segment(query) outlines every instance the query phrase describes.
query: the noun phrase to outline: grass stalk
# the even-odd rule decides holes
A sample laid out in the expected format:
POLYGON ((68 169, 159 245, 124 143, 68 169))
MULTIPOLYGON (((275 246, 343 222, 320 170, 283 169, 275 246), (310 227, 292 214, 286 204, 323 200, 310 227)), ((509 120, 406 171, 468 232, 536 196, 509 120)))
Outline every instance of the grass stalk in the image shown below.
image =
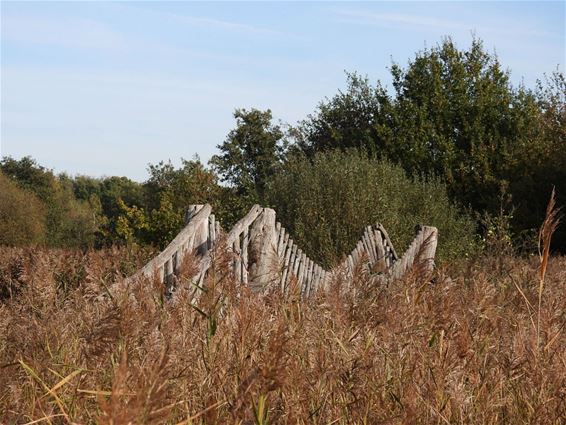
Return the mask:
POLYGON ((540 348, 541 311, 542 307, 542 300, 546 274, 550 253, 550 247, 552 236, 556 230, 560 222, 560 208, 556 207, 555 190, 553 187, 553 189, 547 206, 545 218, 539 232, 538 245, 540 262, 539 271, 538 300, 537 323, 537 348, 540 348))

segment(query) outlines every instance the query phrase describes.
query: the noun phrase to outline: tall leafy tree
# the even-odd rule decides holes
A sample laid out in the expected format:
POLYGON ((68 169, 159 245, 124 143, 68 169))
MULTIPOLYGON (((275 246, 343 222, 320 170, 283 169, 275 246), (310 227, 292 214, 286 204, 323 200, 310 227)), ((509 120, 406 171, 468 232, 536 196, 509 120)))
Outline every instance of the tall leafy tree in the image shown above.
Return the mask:
POLYGON ((45 243, 45 206, 31 191, 21 188, 0 171, 0 245, 15 246, 21 246, 33 244, 45 243))
POLYGON ((508 71, 501 64, 496 54, 486 51, 481 40, 475 38, 468 49, 459 49, 450 38, 445 38, 440 44, 419 52, 404 67, 394 62, 391 69, 393 91, 389 95, 378 82, 374 87, 365 79, 353 74, 349 76, 347 90, 320 104, 315 113, 299 125, 295 133, 298 148, 312 158, 314 153, 330 149, 359 148, 400 164, 409 175, 439 176, 446 184, 451 198, 481 214, 498 214, 503 206, 507 216, 513 219, 512 227, 515 233, 537 226, 544 212, 545 203, 552 186, 557 186, 558 193, 566 192, 564 173, 565 137, 566 84, 562 73, 555 73, 535 90, 511 84, 508 71))
POLYGON ((186 209, 189 204, 196 204, 209 203, 216 198, 218 190, 217 179, 213 172, 205 167, 197 156, 192 160, 182 159, 181 167, 177 168, 169 161, 167 162, 162 161, 156 164, 151 164, 148 166, 149 176, 148 180, 144 183, 148 199, 148 205, 149 209, 154 209, 159 207, 160 201, 164 193, 168 193, 171 199, 174 203, 173 207, 177 209, 186 209))
MULTIPOLYGON (((418 53, 405 69, 394 63, 392 70, 395 99, 394 129, 395 139, 390 157, 404 166, 408 172, 440 175, 446 182, 452 198, 480 213, 499 214, 503 207, 511 222, 511 230, 517 235, 540 225, 551 188, 556 185, 560 197, 557 201, 564 203, 566 188, 566 175, 564 171, 566 121, 564 117, 566 91, 563 74, 555 73, 535 90, 510 84, 509 71, 504 69, 496 55, 485 50, 481 40, 475 39, 467 50, 459 50, 451 39, 447 38, 438 46, 418 53)), ((557 239, 556 247, 566 251, 566 244, 557 239)))
POLYGON ((144 184, 148 199, 147 212, 148 230, 147 234, 151 243, 163 247, 174 237, 181 228, 183 224, 184 213, 189 205, 211 203, 216 213, 222 216, 222 206, 219 201, 222 190, 217 183, 217 178, 212 171, 206 168, 197 156, 192 160, 183 159, 181 167, 177 168, 170 162, 160 162, 156 164, 150 164, 148 169, 150 177, 144 184))
POLYGON ((268 178, 273 175, 283 153, 283 141, 284 133, 280 126, 272 123, 273 118, 270 110, 263 111, 256 109, 237 109, 234 114, 236 121, 236 128, 230 131, 224 143, 218 146, 220 153, 211 159, 211 163, 220 176, 221 180, 235 189, 237 195, 247 204, 257 202, 264 199, 268 178))
POLYGON ((94 243, 94 235, 97 227, 89 204, 78 200, 74 196, 72 184, 69 178, 64 175, 55 176, 52 171, 40 165, 30 157, 25 157, 18 160, 5 156, 0 162, 0 170, 9 178, 19 186, 35 194, 46 207, 46 218, 45 222, 46 230, 45 242, 51 246, 72 246, 89 247, 94 243))
MULTIPOLYGON (((534 92, 537 100, 537 109, 533 112, 538 114, 537 126, 531 129, 530 140, 523 141, 521 154, 514 158, 509 187, 510 192, 513 196, 513 207, 515 208, 514 221, 515 226, 518 230, 538 228, 544 215, 551 190, 555 186, 558 205, 566 206, 566 80, 563 73, 556 71, 550 75, 539 81, 534 92), (536 137, 532 135, 536 129, 536 137)), ((566 252, 566 226, 562 225, 558 227, 557 231, 553 240, 553 248, 566 252)))
POLYGON ((292 133, 302 151, 311 157, 317 152, 334 149, 362 148, 372 155, 382 155, 390 138, 391 116, 391 100, 385 89, 378 83, 373 87, 367 78, 355 73, 348 73, 347 78, 347 87, 345 91, 340 91, 333 97, 320 102, 315 113, 310 115, 295 128, 292 133))
POLYGON ((501 65, 496 55, 486 52, 480 40, 475 39, 468 50, 459 50, 448 37, 439 46, 419 52, 405 69, 395 63, 391 69, 396 96, 393 128, 396 139, 390 156, 411 172, 434 174, 444 177, 453 196, 463 203, 479 210, 492 210, 498 206, 501 192, 508 186, 509 170, 523 145, 532 135, 537 122, 536 100, 532 93, 522 88, 514 89, 509 80, 509 74, 501 65))

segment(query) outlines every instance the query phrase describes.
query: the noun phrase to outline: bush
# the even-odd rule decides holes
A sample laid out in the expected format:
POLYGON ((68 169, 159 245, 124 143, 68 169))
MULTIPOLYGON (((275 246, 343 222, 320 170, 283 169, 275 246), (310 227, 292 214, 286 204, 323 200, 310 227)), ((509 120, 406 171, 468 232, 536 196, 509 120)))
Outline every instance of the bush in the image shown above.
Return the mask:
MULTIPOLYGON (((27 157, 17 160, 7 157, 0 159, 0 171, 20 188, 34 194, 44 207, 45 244, 55 247, 81 247, 85 248, 93 245, 97 225, 94 219, 94 212, 88 203, 77 200, 73 192, 73 185, 71 179, 63 174, 55 176, 52 171, 40 165, 31 157, 27 157)), ((31 206, 24 206, 19 215, 25 215, 23 211, 29 211, 38 204, 32 201, 31 206)))
POLYGON ((44 242, 45 236, 45 207, 37 197, 30 193, 20 188, 2 173, 0 171, 0 245, 15 246, 21 246, 40 243, 44 242))
POLYGON ((400 256, 414 237, 414 225, 421 224, 436 226, 439 230, 438 257, 444 259, 466 255, 475 249, 474 224, 470 218, 460 213, 448 198, 445 185, 437 179, 409 178, 400 167, 386 161, 369 159, 365 153, 332 151, 315 155, 312 161, 303 156, 296 156, 285 163, 281 172, 272 180, 268 200, 277 212, 279 220, 290 232, 298 244, 315 260, 326 266, 338 261, 343 254, 350 252, 360 237, 366 225, 379 222, 386 227, 400 256))

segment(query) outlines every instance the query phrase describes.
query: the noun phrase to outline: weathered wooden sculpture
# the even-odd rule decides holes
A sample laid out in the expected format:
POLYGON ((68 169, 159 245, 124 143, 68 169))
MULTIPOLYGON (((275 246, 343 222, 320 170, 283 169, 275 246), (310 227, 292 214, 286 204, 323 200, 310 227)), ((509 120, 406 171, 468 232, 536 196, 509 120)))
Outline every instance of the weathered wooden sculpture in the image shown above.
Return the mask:
POLYGON ((432 271, 437 243, 437 228, 418 225, 415 238, 403 256, 398 256, 385 229, 379 224, 367 226, 358 244, 342 263, 330 271, 325 270, 309 258, 296 244, 277 220, 274 210, 256 205, 226 234, 216 221, 210 205, 191 205, 187 211, 184 228, 167 247, 126 282, 143 276, 156 278, 165 284, 175 282, 181 262, 189 255, 197 259, 198 271, 194 279, 196 284, 202 284, 211 263, 210 253, 220 239, 224 239, 223 244, 233 255, 233 272, 236 279, 256 292, 271 290, 289 291, 292 282, 296 284, 301 296, 308 297, 320 288, 327 288, 333 276, 339 274, 350 284, 356 267, 365 267, 374 275, 384 281, 401 278, 415 266, 426 272, 432 271))

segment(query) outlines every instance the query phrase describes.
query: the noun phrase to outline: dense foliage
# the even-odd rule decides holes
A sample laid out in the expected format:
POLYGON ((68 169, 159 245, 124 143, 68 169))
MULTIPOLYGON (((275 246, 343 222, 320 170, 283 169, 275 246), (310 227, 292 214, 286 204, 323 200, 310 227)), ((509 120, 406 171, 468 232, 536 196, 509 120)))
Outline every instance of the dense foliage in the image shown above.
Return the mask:
POLYGON ((281 141, 283 134, 279 126, 272 124, 272 114, 270 110, 262 111, 255 109, 248 111, 244 109, 235 111, 236 128, 229 133, 226 140, 222 145, 218 146, 222 154, 213 156, 211 162, 224 181, 236 187, 241 195, 248 197, 253 201, 257 201, 265 195, 266 181, 274 172, 274 165, 281 159, 282 150, 281 141))
MULTIPOLYGON (((22 189, 35 195, 41 203, 39 210, 45 209, 45 234, 38 238, 52 246, 67 247, 84 247, 91 246, 94 241, 94 234, 97 227, 92 207, 87 203, 77 200, 73 193, 72 182, 65 176, 56 176, 50 171, 39 165, 29 157, 25 157, 18 161, 11 158, 3 158, 0 162, 0 171, 22 189)), ((24 241, 18 241, 16 236, 12 241, 7 241, 7 245, 20 245, 24 241)), ((14 215, 24 214, 24 209, 20 212, 13 210, 14 215)), ((16 219, 11 215, 10 220, 16 219)), ((31 202, 30 206, 37 205, 31 202)))
POLYGON ((15 246, 38 244, 44 242, 45 232, 45 213, 44 206, 34 194, 19 187, 9 179, 0 171, 0 245, 15 246))
MULTIPOLYGON (((481 215, 498 215, 502 208, 511 220, 511 229, 515 237, 539 225, 551 188, 556 185, 559 205, 566 204, 566 84, 563 74, 556 72, 542 80, 535 89, 511 86, 508 72, 503 68, 496 55, 486 52, 480 40, 475 39, 469 49, 460 51, 448 37, 439 45, 417 53, 405 68, 395 62, 391 68, 394 93, 388 93, 379 82, 374 87, 367 79, 355 74, 348 75, 348 89, 320 103, 316 111, 299 125, 294 133, 299 149, 311 157, 321 150, 360 148, 371 154, 400 164, 409 175, 430 175, 440 177, 446 184, 451 199, 481 215)), ((562 230, 554 245, 566 252, 566 230, 562 230)))
MULTIPOLYGON (((70 246, 95 247, 132 243, 165 246, 182 227, 186 206, 190 204, 211 203, 221 212, 229 200, 225 189, 218 185, 216 176, 197 159, 193 161, 183 160, 182 166, 178 170, 170 163, 162 162, 149 166, 150 178, 142 184, 123 177, 94 178, 86 176, 69 177, 63 174, 56 176, 27 156, 19 160, 4 158, 0 163, 0 169, 22 190, 34 193, 39 200, 39 211, 46 210, 45 231, 36 239, 54 247, 70 246)), ((20 246, 27 244, 26 240, 6 235, 4 244, 20 246)), ((24 212, 12 207, 9 220, 13 220, 24 212)))
MULTIPOLYGON (((532 248, 550 191, 556 186, 558 205, 566 204, 566 79, 559 71, 545 77, 533 89, 514 85, 496 55, 485 51, 481 41, 475 38, 469 48, 461 51, 449 37, 437 45, 417 53, 404 67, 394 62, 391 67, 392 91, 355 73, 347 75, 347 89, 321 102, 313 113, 294 127, 274 123, 271 110, 237 109, 234 114, 236 125, 220 145, 208 168, 197 158, 183 161, 178 169, 168 161, 149 165, 149 179, 141 184, 124 177, 57 176, 30 158, 0 160, 0 170, 25 193, 34 193, 46 218, 39 219, 34 236, 18 237, 6 232, 2 244, 19 245, 42 241, 50 246, 99 247, 120 244, 166 245, 182 227, 184 211, 188 204, 210 203, 224 227, 228 228, 255 203, 275 207, 281 219, 312 256, 326 262, 334 261, 340 253, 348 251, 365 224, 378 220, 390 227, 402 250, 409 237, 409 231, 419 220, 439 226, 442 240, 440 251, 446 255, 460 255, 473 249, 471 218, 484 241, 496 234, 502 239, 532 248), (358 150, 343 157, 325 152, 358 150)), ((566 226, 561 226, 554 240, 554 248, 566 253, 566 226)), ((2 212, 8 221, 16 222, 21 215, 14 204, 2 212)))
POLYGON ((465 256, 474 248, 474 223, 468 218, 462 217, 448 199, 445 186, 439 179, 412 179, 406 176, 402 168, 386 161, 370 159, 365 153, 330 151, 314 155, 312 161, 303 156, 295 157, 284 164, 280 173, 274 178, 269 191, 269 202, 278 213, 278 217, 304 251, 315 260, 326 266, 333 264, 353 248, 368 224, 379 222, 385 226, 401 254, 413 238, 415 224, 425 224, 438 227, 440 238, 439 254, 441 258, 465 256))

